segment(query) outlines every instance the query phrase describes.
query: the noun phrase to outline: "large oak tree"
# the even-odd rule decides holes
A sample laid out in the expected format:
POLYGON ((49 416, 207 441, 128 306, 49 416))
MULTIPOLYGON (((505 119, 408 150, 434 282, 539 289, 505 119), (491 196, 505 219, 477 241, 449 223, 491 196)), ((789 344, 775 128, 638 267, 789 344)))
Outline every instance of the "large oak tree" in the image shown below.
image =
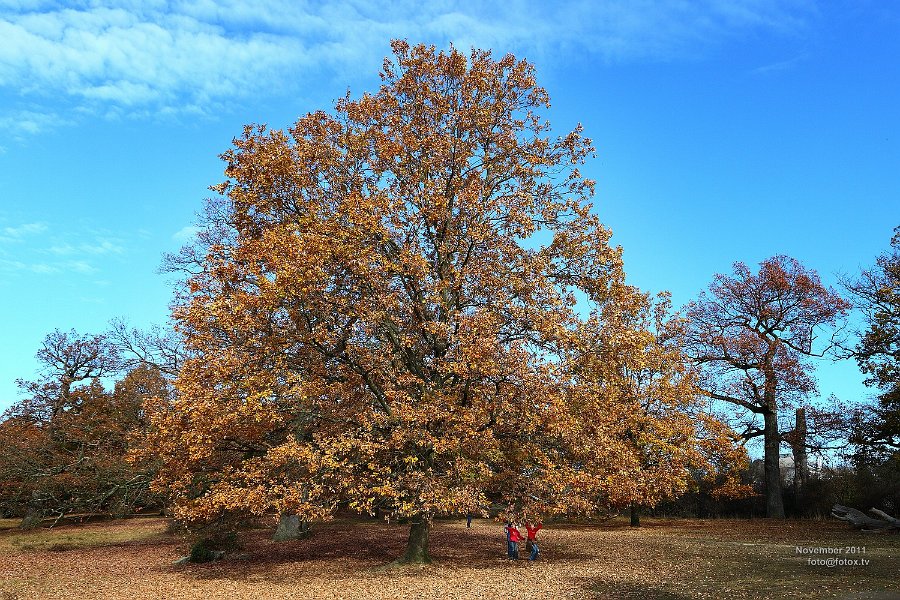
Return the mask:
POLYGON ((205 523, 233 514, 278 512, 310 519, 327 516, 341 501, 360 511, 384 511, 412 522, 405 561, 428 561, 428 533, 434 515, 479 511, 493 502, 511 503, 519 510, 554 512, 588 511, 601 503, 624 506, 635 500, 651 503, 688 485, 688 466, 704 462, 687 406, 693 396, 678 354, 658 347, 646 324, 653 314, 650 299, 625 283, 620 251, 591 210, 592 183, 577 168, 594 150, 579 128, 555 139, 542 112, 550 104, 529 63, 476 50, 469 55, 396 41, 377 93, 339 100, 333 113, 310 112, 286 132, 249 125, 225 155, 227 181, 214 188, 223 196, 211 202, 197 243, 169 262, 189 273, 174 313, 190 354, 177 378, 178 400, 157 418, 148 444, 165 462, 156 485, 172 492, 177 516, 190 523, 205 523), (651 370, 658 375, 638 386, 634 374, 651 370))

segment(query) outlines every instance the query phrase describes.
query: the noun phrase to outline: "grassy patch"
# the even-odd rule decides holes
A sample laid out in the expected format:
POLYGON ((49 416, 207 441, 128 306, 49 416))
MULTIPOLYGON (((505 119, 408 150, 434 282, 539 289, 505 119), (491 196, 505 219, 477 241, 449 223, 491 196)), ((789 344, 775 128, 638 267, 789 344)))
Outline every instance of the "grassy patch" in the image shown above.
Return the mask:
POLYGON ((900 591, 897 576, 900 565, 900 539, 896 536, 875 536, 847 530, 829 523, 808 523, 787 522, 780 529, 777 522, 754 524, 730 521, 707 522, 702 528, 680 526, 676 521, 657 530, 648 530, 642 543, 631 551, 632 559, 640 562, 643 554, 655 573, 644 577, 631 577, 626 581, 604 578, 586 587, 598 595, 625 599, 640 598, 663 598, 667 599, 736 597, 745 600, 777 598, 844 598, 856 593, 864 597, 892 597, 877 595, 900 591), (829 566, 815 561, 830 557, 839 561, 829 566), (832 548, 834 553, 820 554, 813 549, 832 548))
POLYGON ((0 519, 0 531, 17 528, 21 522, 21 519, 0 519))
POLYGON ((58 552, 135 543, 160 537, 162 530, 158 523, 132 523, 127 526, 120 525, 114 526, 93 525, 86 527, 73 526, 56 529, 41 529, 4 535, 0 537, 0 552, 58 552))

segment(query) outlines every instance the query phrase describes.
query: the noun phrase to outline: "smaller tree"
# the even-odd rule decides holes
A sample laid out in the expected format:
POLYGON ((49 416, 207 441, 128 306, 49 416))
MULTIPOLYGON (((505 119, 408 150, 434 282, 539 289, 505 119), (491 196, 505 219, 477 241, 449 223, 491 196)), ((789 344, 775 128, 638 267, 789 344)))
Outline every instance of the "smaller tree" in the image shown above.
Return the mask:
POLYGON ((653 507, 662 501, 675 499, 690 489, 704 485, 717 496, 739 497, 750 492, 739 481, 739 475, 749 462, 732 429, 708 413, 708 399, 695 393, 695 372, 677 345, 684 320, 670 317, 670 303, 667 293, 655 300, 632 289, 609 304, 597 308, 578 330, 579 344, 566 363, 560 380, 569 382, 562 416, 549 419, 565 423, 555 439, 553 429, 540 440, 545 447, 565 449, 545 476, 526 479, 533 494, 535 481, 544 481, 551 489, 542 490, 539 497, 555 498, 555 506, 530 506, 528 493, 516 498, 530 512, 542 509, 569 515, 590 515, 602 511, 620 511, 631 508, 635 518, 640 507, 653 507))
POLYGON ((823 459, 828 459, 836 451, 842 451, 848 448, 853 409, 833 395, 826 401, 820 401, 814 404, 806 402, 798 404, 793 411, 793 420, 790 413, 784 415, 786 423, 782 432, 782 440, 790 449, 793 459, 793 471, 791 481, 792 506, 795 513, 799 515, 821 512, 821 501, 812 490, 820 489, 821 485, 823 459), (811 463, 818 465, 816 469, 810 467, 811 463))
POLYGON ((767 517, 784 518, 779 454, 782 440, 778 417, 816 390, 808 357, 822 356, 833 347, 834 335, 828 343, 816 344, 820 329, 835 326, 851 306, 832 290, 823 286, 816 272, 805 268, 797 260, 784 256, 776 256, 762 262, 756 274, 741 262, 734 263, 734 276, 717 274, 709 289, 687 307, 688 326, 684 336, 684 347, 701 371, 702 377, 699 389, 708 397, 732 405, 744 418, 744 439, 763 436, 767 517))
POLYGON ((99 375, 111 375, 117 367, 118 355, 102 336, 79 335, 74 332, 61 333, 57 330, 47 336, 36 357, 43 362, 42 380, 19 383, 31 393, 5 412, 0 422, 0 503, 5 513, 26 516, 24 524, 34 524, 42 517, 52 515, 59 517, 72 513, 126 513, 134 506, 148 503, 147 490, 153 471, 145 464, 128 464, 126 457, 132 438, 144 425, 143 404, 147 398, 168 395, 168 386, 159 372, 146 366, 131 370, 109 393, 99 379, 99 375))
POLYGON ((72 397, 72 388, 76 384, 114 374, 120 367, 120 358, 116 347, 103 335, 81 335, 73 330, 66 332, 56 329, 45 337, 35 357, 42 366, 37 380, 29 381, 20 379, 16 382, 30 397, 18 404, 16 409, 24 416, 51 424, 60 413, 77 406, 72 397))

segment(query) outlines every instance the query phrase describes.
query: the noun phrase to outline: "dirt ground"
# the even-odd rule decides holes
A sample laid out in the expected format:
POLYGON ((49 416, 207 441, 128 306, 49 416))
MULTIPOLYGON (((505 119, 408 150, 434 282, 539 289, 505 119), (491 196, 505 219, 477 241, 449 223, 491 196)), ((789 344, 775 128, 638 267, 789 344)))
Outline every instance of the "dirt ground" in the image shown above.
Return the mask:
POLYGON ((430 538, 434 563, 428 567, 383 568, 403 550, 408 528, 374 521, 342 521, 316 525, 311 539, 277 543, 270 541, 272 529, 251 530, 243 538, 243 548, 216 562, 200 565, 174 565, 174 561, 187 552, 183 540, 168 533, 163 519, 140 518, 23 532, 13 528, 0 530, 0 600, 40 598, 73 600, 79 598, 267 598, 363 599, 440 598, 660 598, 670 600, 693 598, 738 598, 742 600, 780 598, 900 599, 900 536, 857 533, 834 521, 686 520, 644 519, 640 530, 618 521, 592 526, 549 524, 539 535, 541 555, 537 562, 506 560, 502 525, 486 520, 474 520, 472 529, 466 529, 464 521, 437 521, 430 538), (830 567, 823 563, 829 558, 838 562, 830 567))

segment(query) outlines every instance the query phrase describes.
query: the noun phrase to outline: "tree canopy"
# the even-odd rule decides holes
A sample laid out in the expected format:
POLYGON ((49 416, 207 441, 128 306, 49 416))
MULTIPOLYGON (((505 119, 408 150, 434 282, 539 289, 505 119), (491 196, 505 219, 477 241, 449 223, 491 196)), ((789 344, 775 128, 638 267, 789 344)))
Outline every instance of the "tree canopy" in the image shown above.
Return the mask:
POLYGON ((148 495, 149 483, 153 476, 152 464, 147 461, 128 462, 127 455, 145 424, 145 402, 165 402, 169 393, 169 385, 156 368, 145 365, 131 369, 107 392, 99 378, 119 373, 121 364, 119 352, 105 335, 81 335, 74 331, 64 332, 56 330, 46 336, 36 356, 43 367, 38 380, 18 382, 27 395, 7 410, 0 419, 0 512, 26 517, 22 524, 33 525, 46 516, 62 517, 74 513, 126 514, 136 508, 154 504, 155 499, 148 495))
POLYGON ((745 439, 762 436, 764 440, 767 516, 784 518, 779 461, 781 438, 778 418, 816 389, 807 357, 823 354, 833 346, 832 339, 816 345, 817 337, 832 328, 851 306, 835 292, 823 286, 816 272, 787 256, 775 256, 760 263, 759 270, 755 273, 742 263, 734 263, 734 275, 717 274, 709 289, 687 307, 688 326, 683 341, 684 348, 702 371, 701 390, 708 397, 734 405, 744 417, 742 434, 745 439))
POLYGON ((413 522, 405 560, 427 560, 427 532, 434 515, 483 511, 496 502, 529 512, 585 512, 602 505, 624 506, 636 500, 651 504, 686 487, 696 471, 715 471, 701 445, 731 446, 726 432, 695 424, 696 400, 679 352, 658 341, 652 330, 654 302, 625 282, 621 253, 590 208, 594 184, 577 169, 595 150, 579 127, 560 137, 550 137, 548 93, 536 84, 533 66, 510 55, 495 61, 487 51, 445 52, 396 40, 378 92, 338 100, 333 112, 308 113, 286 132, 250 125, 223 156, 227 181, 217 186, 197 243, 169 262, 189 273, 174 314, 190 355, 178 372, 176 401, 156 418, 148 446, 164 460, 157 486, 173 492, 176 514, 187 522, 206 522, 237 513, 287 512, 308 519, 326 517, 342 502, 359 511, 384 511, 413 522))

